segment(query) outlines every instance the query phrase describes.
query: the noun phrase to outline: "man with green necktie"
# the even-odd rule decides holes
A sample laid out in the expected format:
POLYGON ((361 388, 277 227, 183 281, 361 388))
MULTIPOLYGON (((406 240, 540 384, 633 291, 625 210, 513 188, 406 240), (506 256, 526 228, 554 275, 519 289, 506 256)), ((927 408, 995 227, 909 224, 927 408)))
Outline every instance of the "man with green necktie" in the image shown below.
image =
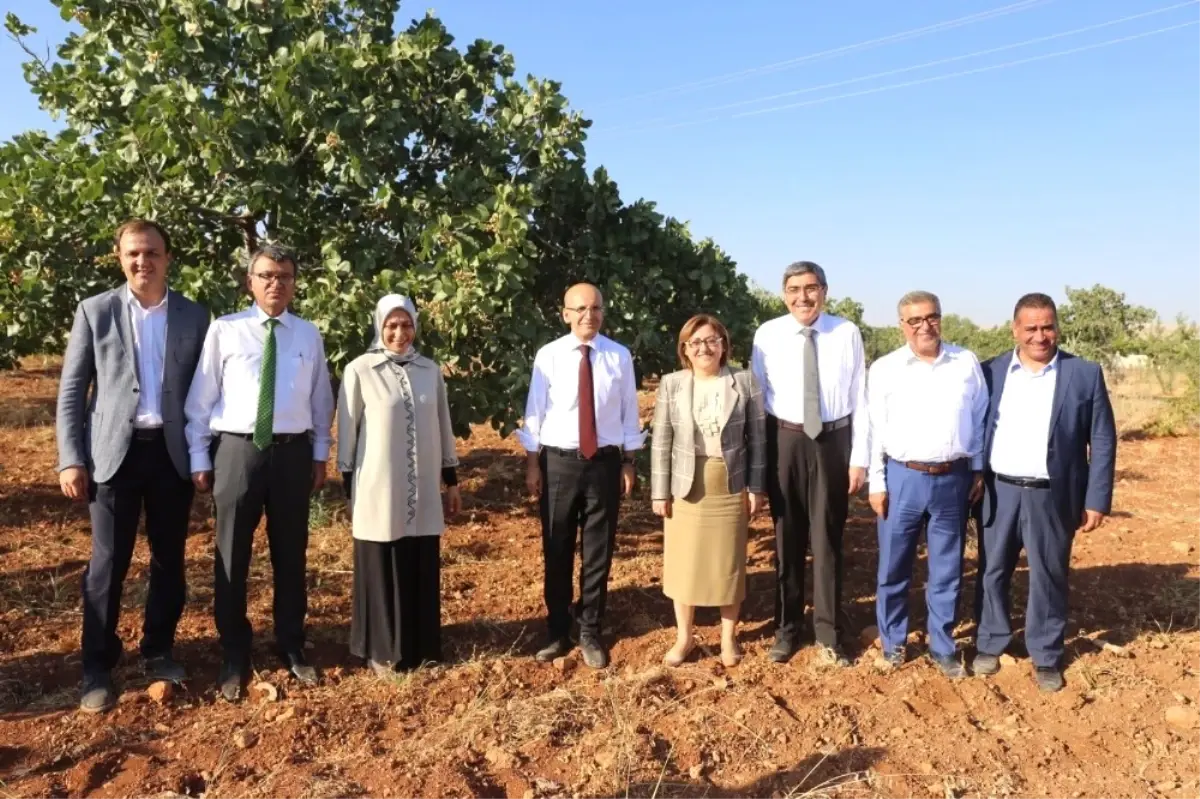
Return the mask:
POLYGON ((321 335, 314 325, 288 312, 297 276, 297 257, 285 247, 267 244, 250 257, 246 283, 255 303, 247 310, 219 318, 210 326, 185 406, 192 479, 198 492, 213 491, 216 513, 214 613, 223 656, 218 688, 229 702, 239 699, 250 674, 252 630, 247 615, 247 581, 254 532, 265 510, 274 584, 273 614, 277 652, 290 672, 304 685, 316 684, 318 674, 305 658, 306 557, 310 495, 324 485, 334 404, 321 335))

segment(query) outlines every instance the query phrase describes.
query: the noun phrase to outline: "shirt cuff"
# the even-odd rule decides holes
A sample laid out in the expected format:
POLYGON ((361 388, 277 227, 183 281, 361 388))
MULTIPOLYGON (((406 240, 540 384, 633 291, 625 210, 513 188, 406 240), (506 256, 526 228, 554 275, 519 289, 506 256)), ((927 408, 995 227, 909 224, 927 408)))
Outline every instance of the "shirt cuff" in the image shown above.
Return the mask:
POLYGON ((978 472, 983 470, 983 459, 982 455, 979 455, 971 457, 971 467, 972 471, 978 472))
POLYGON ((211 471, 213 468, 211 459, 207 451, 195 452, 190 453, 191 473, 211 471))
POLYGON ((328 460, 330 448, 330 444, 327 442, 314 442, 313 449, 312 460, 315 462, 324 462, 328 460))
POLYGON ((538 452, 539 448, 539 442, 537 437, 523 428, 519 428, 516 432, 517 439, 520 444, 527 452, 534 453, 538 452))

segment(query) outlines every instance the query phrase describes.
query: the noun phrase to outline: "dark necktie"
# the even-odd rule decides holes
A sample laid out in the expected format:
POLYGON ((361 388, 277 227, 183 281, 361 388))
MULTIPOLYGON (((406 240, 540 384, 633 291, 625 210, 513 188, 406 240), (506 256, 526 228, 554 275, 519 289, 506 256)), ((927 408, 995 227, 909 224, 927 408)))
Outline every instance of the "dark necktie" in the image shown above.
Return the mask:
POLYGON ((591 347, 586 344, 579 347, 581 354, 579 373, 578 406, 579 410, 579 450, 582 456, 589 459, 595 455, 598 448, 598 440, 595 411, 593 375, 591 360, 591 347))
POLYGON ((280 322, 274 318, 268 318, 265 323, 268 329, 260 370, 260 388, 253 439, 254 443, 259 450, 265 450, 273 441, 273 420, 276 368, 276 341, 275 328, 280 322))

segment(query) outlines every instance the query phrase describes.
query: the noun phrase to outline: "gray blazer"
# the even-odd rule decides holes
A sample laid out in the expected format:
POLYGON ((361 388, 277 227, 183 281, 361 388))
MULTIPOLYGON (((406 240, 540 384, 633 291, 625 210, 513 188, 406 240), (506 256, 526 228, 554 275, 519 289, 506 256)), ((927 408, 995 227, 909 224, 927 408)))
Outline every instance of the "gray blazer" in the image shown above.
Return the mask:
MULTIPOLYGON (((130 313, 126 304, 127 286, 91 297, 78 304, 63 364, 57 404, 56 433, 58 452, 58 472, 73 466, 85 466, 95 482, 106 482, 114 476, 126 455, 133 433, 139 386, 130 313)), ((185 435, 184 404, 209 323, 209 313, 204 307, 175 292, 169 290, 162 395, 162 411, 166 444, 170 458, 182 478, 190 480, 190 465, 185 435)))
MULTIPOLYGON (((681 370, 662 377, 657 393, 652 430, 651 467, 651 496, 653 500, 682 499, 691 491, 696 465, 695 425, 692 408, 693 376, 691 370, 681 370)), ((736 494, 747 488, 753 493, 766 493, 766 434, 763 396, 751 372, 723 367, 721 374, 724 384, 724 423, 721 433, 722 453, 729 475, 729 491, 736 494)))

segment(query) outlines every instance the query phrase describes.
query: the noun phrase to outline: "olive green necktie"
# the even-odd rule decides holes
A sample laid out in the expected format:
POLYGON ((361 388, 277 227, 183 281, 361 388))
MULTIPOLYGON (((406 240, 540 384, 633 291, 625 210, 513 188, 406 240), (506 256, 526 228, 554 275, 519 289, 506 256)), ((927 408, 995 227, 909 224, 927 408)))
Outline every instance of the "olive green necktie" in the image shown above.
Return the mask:
POLYGON ((280 323, 278 319, 270 318, 265 321, 268 331, 263 353, 260 377, 260 386, 253 440, 256 447, 260 450, 264 450, 272 443, 276 366, 276 343, 275 328, 280 323))

